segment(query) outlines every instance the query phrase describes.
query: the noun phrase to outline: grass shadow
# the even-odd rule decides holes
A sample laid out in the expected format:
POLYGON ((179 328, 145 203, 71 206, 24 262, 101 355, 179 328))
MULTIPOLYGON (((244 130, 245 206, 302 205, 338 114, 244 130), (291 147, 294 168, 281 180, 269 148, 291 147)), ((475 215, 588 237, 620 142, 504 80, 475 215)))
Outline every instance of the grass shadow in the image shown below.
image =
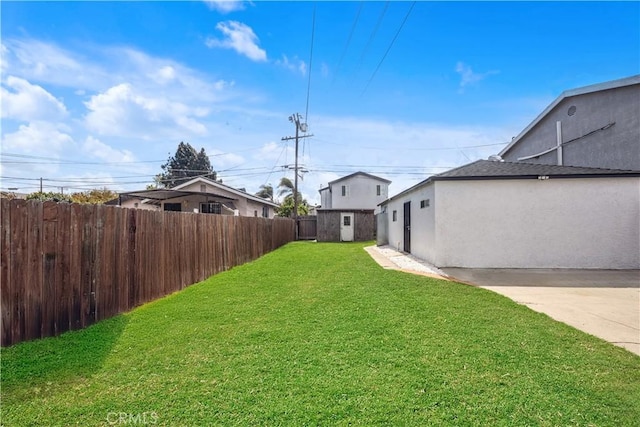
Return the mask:
POLYGON ((44 391, 53 383, 57 384, 66 383, 82 378, 88 378, 100 369, 124 330, 129 320, 128 316, 120 315, 103 321, 82 330, 67 332, 59 336, 24 342, 6 348, 2 348, 0 356, 0 366, 1 370, 0 381, 3 400, 10 401, 22 398, 25 390, 29 390, 37 392, 44 391))

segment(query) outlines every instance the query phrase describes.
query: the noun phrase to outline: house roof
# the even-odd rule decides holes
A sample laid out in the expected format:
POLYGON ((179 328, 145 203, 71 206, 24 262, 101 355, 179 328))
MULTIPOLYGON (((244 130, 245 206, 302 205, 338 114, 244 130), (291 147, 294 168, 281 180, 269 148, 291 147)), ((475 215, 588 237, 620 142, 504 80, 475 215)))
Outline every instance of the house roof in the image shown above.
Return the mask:
POLYGON ((361 175, 377 180, 384 182, 388 184, 392 181, 363 172, 359 171, 348 175, 329 182, 329 186, 332 184, 342 181, 355 176, 357 175, 361 175))
POLYGON ((594 178, 617 177, 640 177, 640 171, 621 170, 583 167, 549 165, 543 164, 535 164, 520 162, 507 162, 499 161, 479 160, 430 177, 392 197, 381 203, 380 206, 419 187, 435 181, 493 180, 516 179, 538 179, 542 177, 546 179, 571 178, 594 178))
POLYGON ((591 85, 569 90, 563 92, 544 110, 517 136, 499 153, 500 156, 504 155, 508 151, 547 115, 560 103, 565 99, 586 94, 623 87, 638 84, 640 84, 640 75, 636 75, 630 77, 591 85))
POLYGON ((226 185, 213 180, 202 177, 197 177, 173 188, 173 190, 179 190, 193 184, 193 183, 200 182, 229 192, 236 195, 261 203, 269 205, 273 207, 280 207, 277 203, 272 202, 269 200, 251 194, 246 192, 226 185))
POLYGON ((147 199, 157 201, 162 201, 190 195, 198 195, 227 200, 234 200, 233 198, 212 193, 191 191, 184 191, 172 189, 154 189, 152 190, 144 190, 121 193, 121 195, 130 198, 135 197, 143 199, 147 199))

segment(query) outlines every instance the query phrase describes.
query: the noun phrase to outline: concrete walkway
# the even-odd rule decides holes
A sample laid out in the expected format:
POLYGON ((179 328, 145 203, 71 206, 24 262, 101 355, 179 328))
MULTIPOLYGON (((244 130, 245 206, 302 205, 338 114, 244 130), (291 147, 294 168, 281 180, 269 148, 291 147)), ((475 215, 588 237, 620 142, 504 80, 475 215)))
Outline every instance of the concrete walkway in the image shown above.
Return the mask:
POLYGON ((555 319, 640 355, 640 270, 577 270, 555 269, 474 269, 448 268, 438 269, 410 255, 401 253, 388 246, 374 247, 365 248, 378 263, 384 267, 438 278, 442 278, 481 287, 503 295, 536 311, 544 313, 555 319))

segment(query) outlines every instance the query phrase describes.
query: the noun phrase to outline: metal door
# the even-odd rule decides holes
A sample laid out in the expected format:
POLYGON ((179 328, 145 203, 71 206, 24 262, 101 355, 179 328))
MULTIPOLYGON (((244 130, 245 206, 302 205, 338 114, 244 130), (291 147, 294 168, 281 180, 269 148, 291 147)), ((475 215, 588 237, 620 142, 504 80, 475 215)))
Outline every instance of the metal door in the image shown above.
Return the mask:
POLYGON ((409 253, 411 252, 411 202, 405 202, 404 205, 404 252, 409 253))

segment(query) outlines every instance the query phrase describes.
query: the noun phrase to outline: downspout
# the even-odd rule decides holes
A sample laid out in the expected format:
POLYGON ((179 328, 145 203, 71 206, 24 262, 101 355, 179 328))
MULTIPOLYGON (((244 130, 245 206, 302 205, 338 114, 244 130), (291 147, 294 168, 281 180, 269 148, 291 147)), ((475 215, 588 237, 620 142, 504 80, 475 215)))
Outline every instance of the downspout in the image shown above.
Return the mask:
POLYGON ((563 166, 563 158, 562 137, 562 124, 561 120, 556 122, 557 140, 557 162, 559 166, 563 166))

